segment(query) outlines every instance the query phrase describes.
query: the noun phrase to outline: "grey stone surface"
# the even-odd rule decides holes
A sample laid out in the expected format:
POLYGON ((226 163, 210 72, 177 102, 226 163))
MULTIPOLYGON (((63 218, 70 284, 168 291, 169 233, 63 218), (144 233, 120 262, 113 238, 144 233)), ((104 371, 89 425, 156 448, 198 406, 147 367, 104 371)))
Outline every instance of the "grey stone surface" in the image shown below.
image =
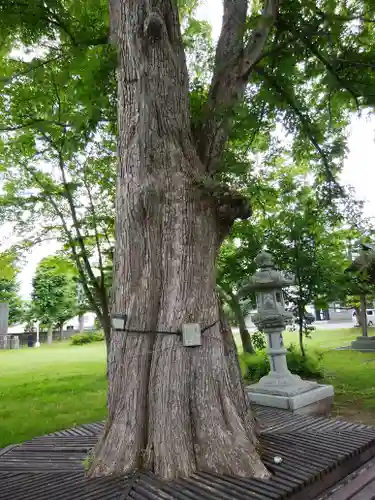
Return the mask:
POLYGON ((6 303, 0 302, 0 336, 5 335, 7 335, 8 329, 9 308, 8 304, 6 303))
POLYGON ((316 384, 313 388, 302 393, 293 395, 280 395, 269 393, 263 393, 257 392, 256 388, 257 384, 246 387, 246 390, 249 400, 254 404, 288 410, 294 413, 306 414, 307 415, 330 415, 333 399, 334 391, 333 386, 316 384))
POLYGON ((375 337, 371 337, 362 336, 358 337, 357 338, 357 339, 352 342, 351 347, 353 350, 364 351, 371 351, 369 352, 375 351, 375 337))
POLYGON ((6 335, 0 335, 0 349, 9 349, 10 347, 10 336, 6 335))
POLYGON ((335 396, 331 396, 317 401, 302 407, 292 410, 293 413, 298 414, 309 416, 321 416, 330 417, 332 413, 332 408, 334 397, 335 396))
POLYGON ((286 373, 271 372, 266 376, 261 378, 259 382, 248 387, 248 391, 258 393, 289 397, 298 395, 314 389, 319 385, 315 382, 307 381, 302 380, 299 376, 295 375, 288 371, 284 372, 286 373))

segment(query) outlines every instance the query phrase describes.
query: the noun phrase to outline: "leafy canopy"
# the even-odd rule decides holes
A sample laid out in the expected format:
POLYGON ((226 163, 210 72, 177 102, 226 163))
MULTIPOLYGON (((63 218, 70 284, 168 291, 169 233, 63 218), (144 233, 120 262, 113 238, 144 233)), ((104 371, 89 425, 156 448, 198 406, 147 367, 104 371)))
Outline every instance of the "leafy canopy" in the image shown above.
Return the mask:
MULTIPOLYGON (((0 0, 0 131, 0 170, 3 180, 0 196, 0 215, 15 224, 15 228, 27 247, 48 238, 57 238, 77 268, 90 306, 102 318, 108 314, 108 269, 111 265, 114 229, 116 109, 116 54, 109 40, 108 0, 0 0)), ((373 6, 370 1, 343 2, 299 0, 284 0, 261 56, 254 66, 243 98, 232 107, 219 106, 214 110, 220 121, 230 122, 229 135, 215 175, 221 182, 236 187, 252 200, 256 224, 265 209, 272 209, 274 194, 279 188, 269 174, 270 165, 275 164, 284 156, 310 172, 318 206, 334 206, 343 194, 336 181, 345 153, 346 126, 353 111, 374 106, 372 58, 375 48, 373 6), (280 133, 287 134, 287 141, 280 141, 280 133)), ((196 19, 197 0, 179 0, 178 4, 190 79, 191 128, 195 137, 200 138, 210 95, 209 87, 214 67, 215 51, 209 24, 196 19)), ((235 250, 231 239, 226 244, 227 258, 232 262, 231 279, 218 261, 219 281, 224 285, 250 272, 252 259, 262 239, 254 225, 235 223, 232 239, 239 231, 242 241, 248 240, 252 251, 242 258, 243 247, 235 250)), ((254 1, 245 26, 245 40, 257 22, 261 6, 254 1)))
POLYGON ((33 281, 31 308, 33 317, 38 320, 47 325, 61 324, 75 315, 77 311, 77 271, 69 260, 56 256, 52 256, 44 259, 38 265, 33 281))
POLYGON ((22 300, 19 294, 19 284, 18 280, 19 270, 18 258, 16 253, 12 251, 8 251, 6 252, 0 253, 0 302, 4 302, 8 303, 9 309, 9 318, 8 320, 10 325, 16 324, 21 322, 23 318, 23 305, 22 300))

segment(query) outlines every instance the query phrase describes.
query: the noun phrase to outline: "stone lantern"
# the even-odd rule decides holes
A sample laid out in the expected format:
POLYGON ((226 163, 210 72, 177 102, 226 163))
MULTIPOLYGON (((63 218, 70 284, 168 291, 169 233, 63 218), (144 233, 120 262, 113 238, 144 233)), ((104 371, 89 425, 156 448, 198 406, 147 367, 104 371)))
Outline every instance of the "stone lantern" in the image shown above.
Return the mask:
POLYGON ((257 314, 253 315, 252 319, 257 328, 268 337, 268 353, 270 364, 270 373, 259 380, 259 382, 246 388, 251 402, 261 405, 287 409, 300 413, 313 414, 330 414, 333 395, 333 387, 310 381, 305 381, 290 372, 287 365, 286 355, 287 351, 283 344, 283 333, 286 323, 293 318, 292 313, 286 311, 283 294, 283 287, 293 285, 294 281, 286 278, 274 267, 272 256, 266 252, 262 252, 256 257, 256 262, 259 269, 251 279, 245 289, 256 293, 257 314))

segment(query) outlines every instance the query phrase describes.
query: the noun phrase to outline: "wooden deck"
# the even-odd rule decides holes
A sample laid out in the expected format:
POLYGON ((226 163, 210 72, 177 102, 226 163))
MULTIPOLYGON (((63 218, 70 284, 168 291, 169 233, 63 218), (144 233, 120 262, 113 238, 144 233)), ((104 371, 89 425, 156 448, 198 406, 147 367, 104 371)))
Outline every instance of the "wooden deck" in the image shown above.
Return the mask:
POLYGON ((263 461, 274 475, 267 481, 218 476, 206 473, 199 473, 188 479, 170 482, 163 481, 150 473, 140 473, 127 477, 87 480, 84 475, 82 463, 87 453, 95 444, 102 427, 102 423, 86 425, 34 439, 25 443, 0 450, 0 500, 165 500, 169 499, 188 500, 243 500, 247 499, 270 500, 290 499, 295 500, 369 500, 375 498, 375 466, 371 460, 375 457, 375 429, 365 425, 329 419, 290 414, 289 412, 262 407, 254 407, 265 430, 261 439, 263 461), (283 459, 279 465, 274 462, 275 455, 283 459))
POLYGON ((363 466, 349 475, 343 480, 339 482, 322 494, 315 500, 369 500, 375 498, 375 461, 371 460, 363 466))

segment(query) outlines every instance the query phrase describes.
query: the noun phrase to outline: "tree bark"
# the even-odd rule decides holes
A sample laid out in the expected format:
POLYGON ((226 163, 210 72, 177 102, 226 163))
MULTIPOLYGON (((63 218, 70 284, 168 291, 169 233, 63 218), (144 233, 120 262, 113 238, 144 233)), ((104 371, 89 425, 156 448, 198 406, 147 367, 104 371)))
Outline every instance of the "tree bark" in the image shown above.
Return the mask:
POLYGON ((356 320, 359 326, 363 325, 362 324, 361 312, 361 308, 359 307, 354 307, 354 309, 356 313, 356 320))
POLYGON ((367 306, 366 295, 361 293, 360 298, 360 324, 362 332, 362 336, 368 337, 368 334, 367 314, 366 311, 367 306))
POLYGON ((325 320, 330 320, 330 314, 329 309, 325 309, 323 312, 323 316, 325 320))
POLYGON ((315 317, 316 321, 320 321, 322 320, 321 315, 321 309, 319 307, 315 306, 314 308, 315 312, 315 317))
POLYGON ((305 357, 305 350, 303 342, 304 338, 303 336, 304 334, 304 308, 298 307, 298 314, 299 334, 299 343, 301 352, 303 357, 305 357))
POLYGON ((188 476, 197 470, 244 476, 267 477, 268 473, 257 454, 254 424, 244 392, 232 339, 220 318, 218 299, 215 292, 215 261, 218 248, 232 221, 225 218, 215 198, 206 195, 197 189, 197 181, 206 171, 200 160, 191 136, 187 72, 175 2, 159 2, 154 12, 146 0, 123 0, 117 3, 120 27, 118 85, 119 167, 117 185, 115 279, 113 312, 128 314, 127 329, 141 333, 112 332, 108 368, 108 418, 103 436, 96 449, 89 472, 90 476, 128 473, 136 469, 150 470, 166 479, 188 476), (184 324, 196 322, 203 328, 214 325, 203 332, 201 347, 185 348, 176 333, 184 324), (157 334, 160 330, 172 334, 157 334))
POLYGON ((107 356, 107 364, 109 360, 109 355, 111 339, 111 321, 110 316, 108 310, 107 313, 102 315, 101 320, 101 325, 103 329, 106 346, 107 356))
POLYGON ((245 318, 241 309, 241 306, 238 299, 236 295, 232 295, 231 298, 232 305, 232 309, 234 313, 238 323, 243 349, 243 351, 252 354, 255 352, 252 343, 250 334, 246 326, 245 318))
POLYGON ((61 342, 63 339, 63 326, 64 326, 62 322, 59 326, 59 338, 61 342))
POLYGON ((299 323, 299 343, 301 352, 303 357, 305 357, 305 350, 303 340, 303 324, 300 320, 299 323))
POLYGON ((48 329, 47 336, 47 344, 52 344, 53 340, 53 325, 50 325, 48 329))

